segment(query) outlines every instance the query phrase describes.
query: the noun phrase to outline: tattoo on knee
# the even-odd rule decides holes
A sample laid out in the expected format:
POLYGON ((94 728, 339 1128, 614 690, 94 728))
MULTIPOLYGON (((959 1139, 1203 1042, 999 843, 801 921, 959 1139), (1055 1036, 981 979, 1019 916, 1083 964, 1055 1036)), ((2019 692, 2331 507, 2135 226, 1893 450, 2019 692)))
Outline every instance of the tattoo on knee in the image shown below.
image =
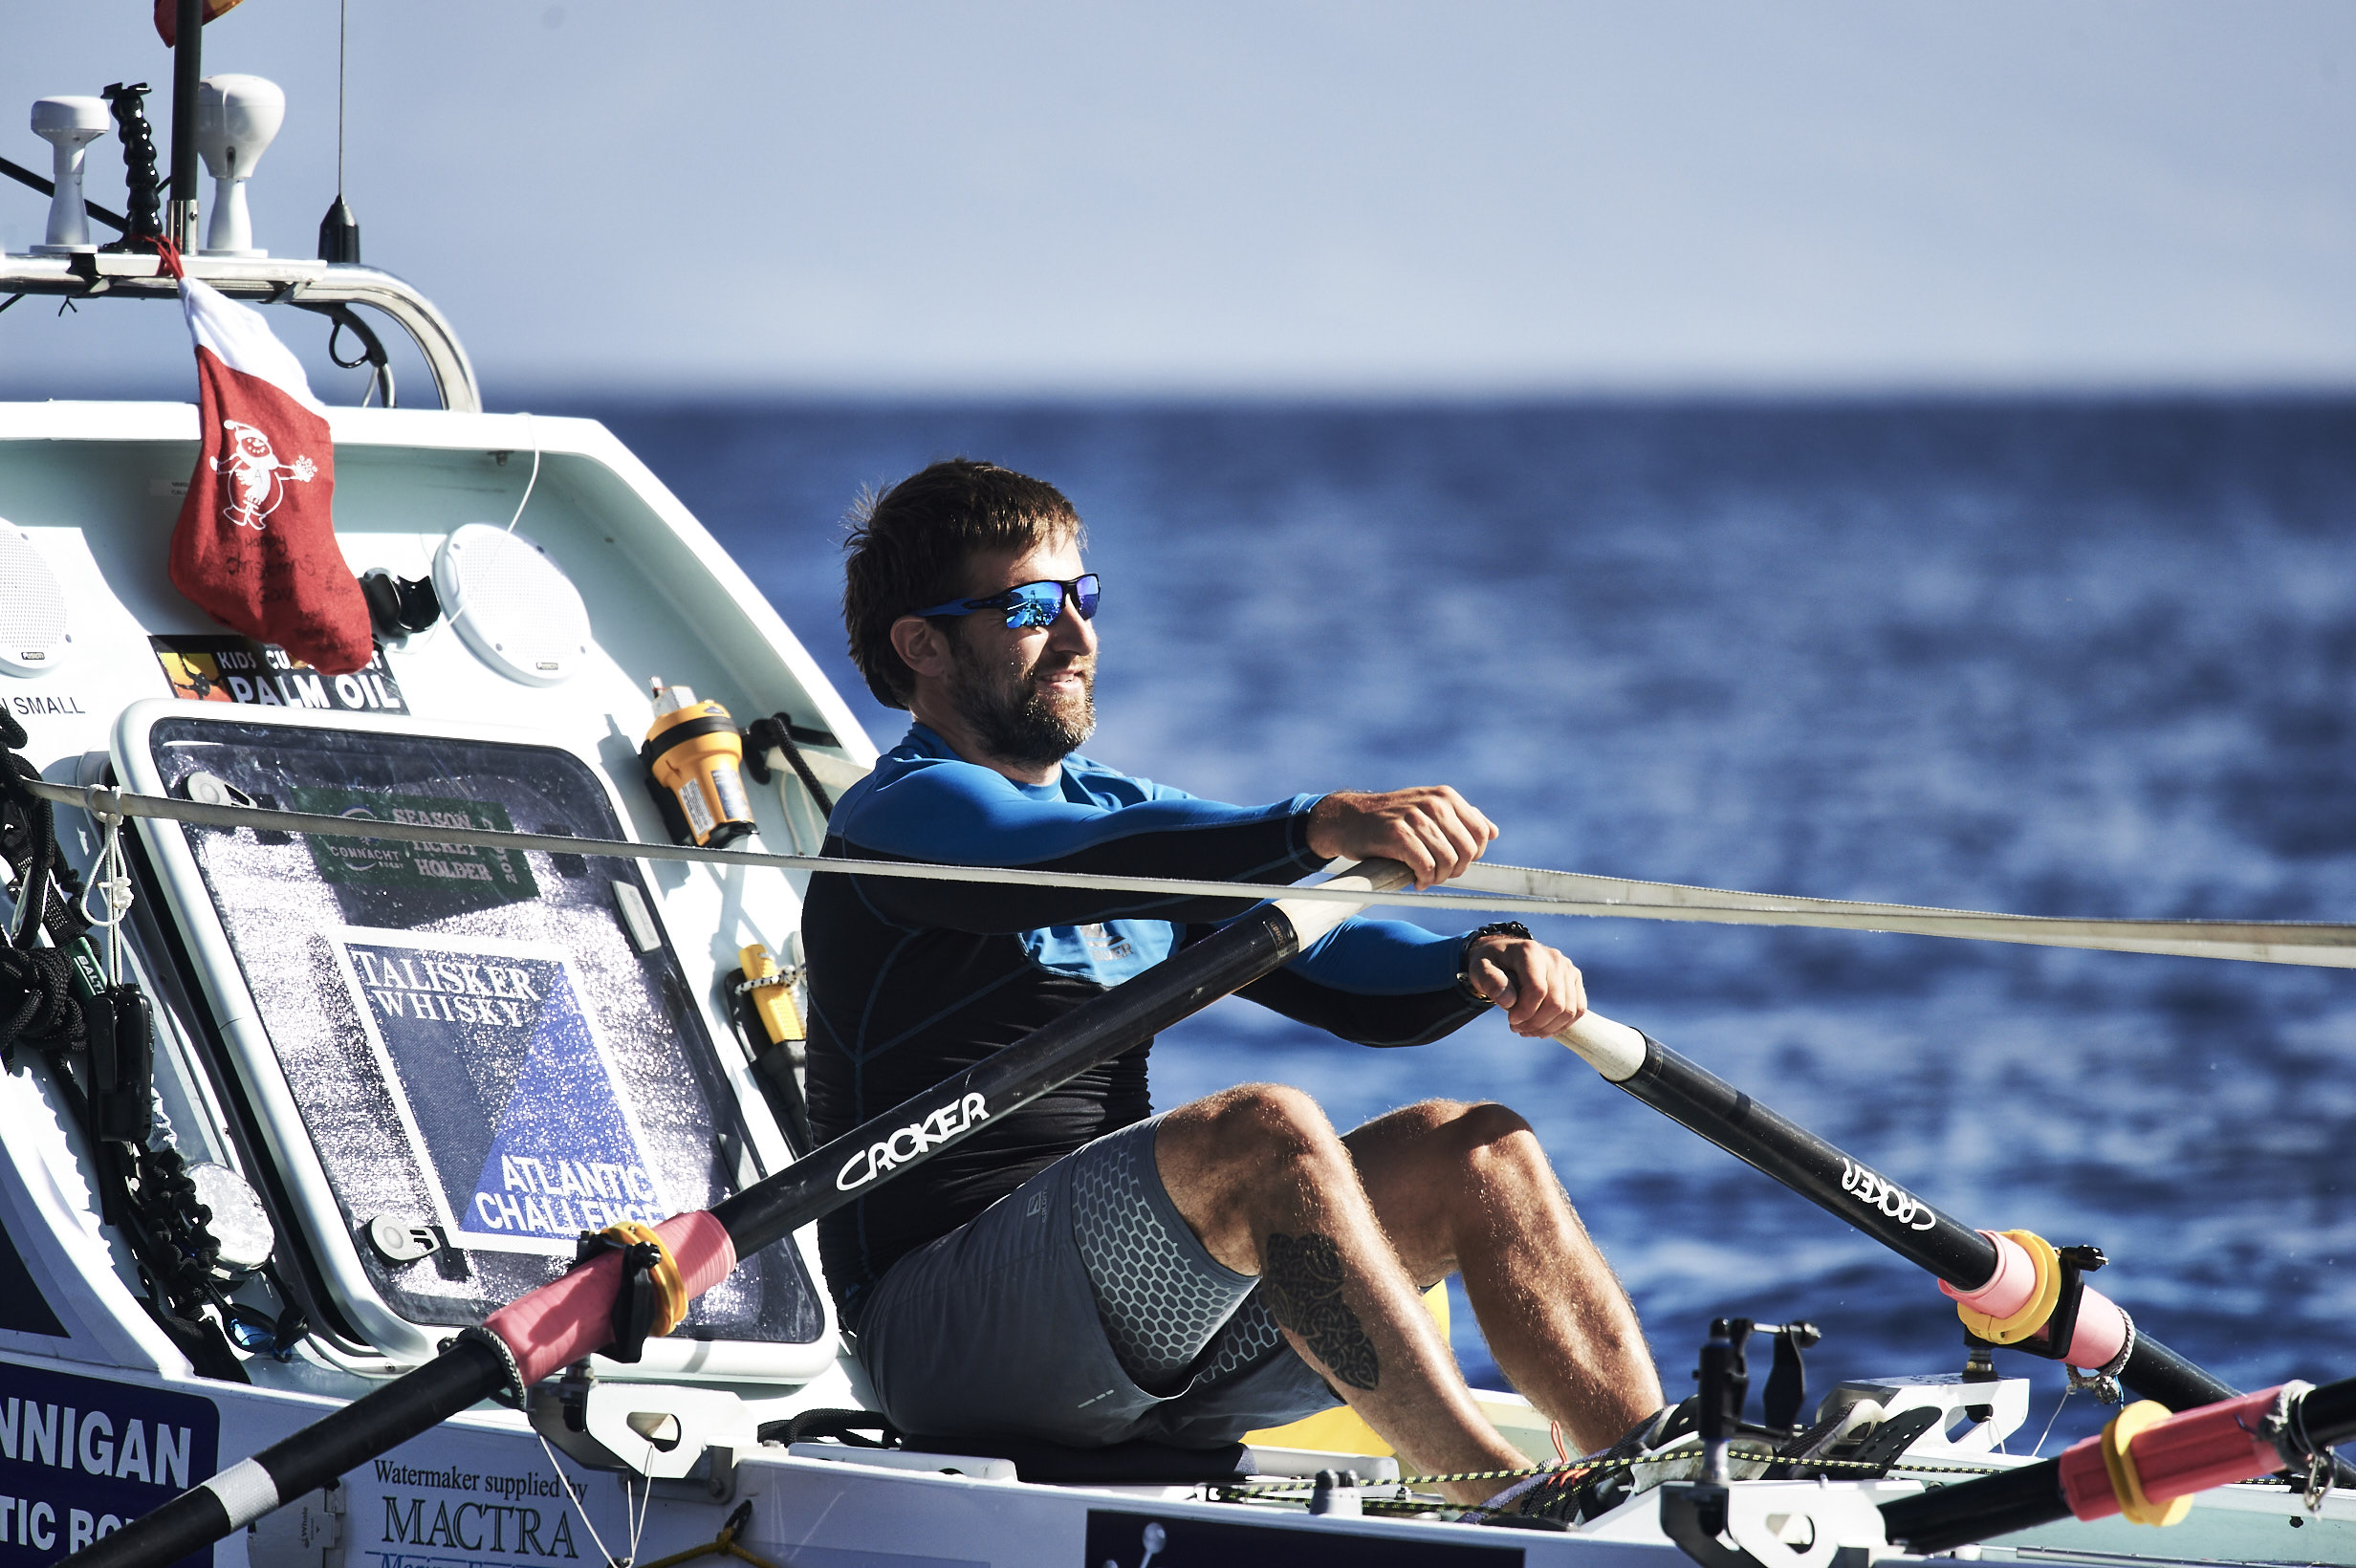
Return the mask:
POLYGON ((1263 1276, 1271 1313, 1279 1324, 1294 1331, 1341 1381, 1356 1388, 1371 1390, 1379 1385, 1379 1366, 1375 1347, 1353 1311, 1342 1300, 1343 1269, 1338 1249, 1327 1236, 1313 1233, 1298 1237, 1271 1232, 1265 1240, 1263 1276))

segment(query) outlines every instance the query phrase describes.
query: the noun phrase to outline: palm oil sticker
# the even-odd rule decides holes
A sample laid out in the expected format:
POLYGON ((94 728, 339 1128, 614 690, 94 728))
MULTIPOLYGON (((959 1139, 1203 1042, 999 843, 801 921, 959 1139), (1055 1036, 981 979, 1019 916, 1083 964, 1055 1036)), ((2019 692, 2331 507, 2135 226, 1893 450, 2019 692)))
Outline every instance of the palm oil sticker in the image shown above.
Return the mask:
POLYGON ((207 634, 148 638, 174 697, 185 700, 344 711, 404 713, 408 711, 381 647, 376 648, 367 666, 349 674, 329 676, 276 646, 235 635, 207 634))

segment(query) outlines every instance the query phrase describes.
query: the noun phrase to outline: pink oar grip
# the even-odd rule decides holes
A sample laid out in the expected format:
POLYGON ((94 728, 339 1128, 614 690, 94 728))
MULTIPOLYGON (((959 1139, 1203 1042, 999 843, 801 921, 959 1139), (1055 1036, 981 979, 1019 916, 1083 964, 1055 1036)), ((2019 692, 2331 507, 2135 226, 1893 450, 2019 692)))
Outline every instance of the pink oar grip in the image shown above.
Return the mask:
MULTIPOLYGON (((611 1342, 611 1315, 622 1266, 620 1253, 609 1252, 500 1308, 484 1324, 513 1350, 527 1386, 611 1342)), ((690 1301, 728 1276, 738 1262, 733 1245, 724 1226, 709 1212, 699 1211, 667 1218, 654 1228, 674 1258, 690 1301)))
POLYGON ((2253 1479, 2281 1469, 2282 1461, 2271 1440, 2260 1435, 2262 1424, 2280 1391, 2279 1386, 2174 1415, 2136 1435, 2127 1447, 2146 1495, 2156 1503, 2200 1492, 2215 1486, 2253 1479))
POLYGON ((2070 1365, 2085 1368, 2105 1368, 2126 1347, 2127 1332, 2127 1315, 2115 1304, 2088 1286, 2083 1291, 2077 1322, 2065 1361, 2070 1365))
MULTIPOLYGON (((2009 1235, 1982 1230, 1997 1251, 1997 1265, 1990 1279, 1975 1289, 1967 1292, 1941 1280, 1941 1292, 1965 1306, 1993 1318, 2008 1318, 2028 1304, 2036 1295, 2038 1284, 2036 1263, 2025 1247, 2009 1235)), ((2122 1309, 2089 1287, 2083 1290, 2079 1314, 2066 1361, 2069 1365, 2101 1368, 2116 1358, 2127 1343, 2127 1324, 2122 1309)))
MULTIPOLYGON (((2168 1417, 2130 1438, 2127 1450, 2147 1501, 2157 1505, 2217 1486, 2258 1478, 2280 1469, 2282 1462, 2271 1440, 2262 1435, 2262 1424, 2281 1390, 2277 1386, 2168 1417)), ((2076 1518, 2090 1520, 2120 1513, 2099 1434, 2075 1444, 2061 1456, 2061 1476, 2065 1500, 2076 1518)))
POLYGON ((2104 1451, 2102 1435, 2098 1433, 2074 1444, 2060 1456, 2060 1472, 2064 1499, 2073 1515, 2082 1520, 2094 1520, 2122 1513, 2123 1504, 2115 1494, 2104 1451))
POLYGON ((2028 1304, 2037 1292, 2038 1282, 2035 1262, 2025 1247, 2010 1236, 1981 1230, 1997 1251, 1996 1270, 1985 1283, 1968 1292, 1943 1280, 1938 1283, 1941 1292, 1973 1310, 1999 1318, 2008 1318, 2028 1304))

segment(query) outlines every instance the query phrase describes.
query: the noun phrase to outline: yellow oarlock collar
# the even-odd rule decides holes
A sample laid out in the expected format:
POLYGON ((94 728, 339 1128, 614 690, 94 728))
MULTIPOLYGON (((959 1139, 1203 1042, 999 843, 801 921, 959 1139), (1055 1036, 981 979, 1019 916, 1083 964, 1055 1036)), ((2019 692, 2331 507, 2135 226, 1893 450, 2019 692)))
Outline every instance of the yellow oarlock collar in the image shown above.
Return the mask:
POLYGON ((2141 1401, 2127 1405, 2104 1428, 2101 1450, 2124 1516, 2135 1523, 2155 1526, 2174 1525, 2186 1517, 2192 1506, 2192 1498, 2186 1494, 2156 1505, 2145 1494, 2130 1448, 2131 1440, 2141 1431, 2170 1417, 2169 1407, 2155 1401, 2141 1401))
POLYGON ((652 1227, 640 1222, 626 1221, 609 1227, 600 1232, 601 1237, 624 1244, 644 1244, 652 1246, 659 1255, 648 1274, 662 1296, 662 1321, 649 1330, 649 1339, 665 1336, 685 1318, 688 1297, 676 1261, 663 1239, 652 1227))
POLYGON ((1958 1301, 1956 1310, 1963 1324, 1974 1335, 1994 1344, 2013 1344, 2033 1335, 2047 1324, 2058 1302, 2062 1282, 2062 1270, 2058 1251, 2042 1237, 2027 1230, 2013 1230, 2000 1232, 2022 1246, 2034 1263, 2037 1284, 2032 1297, 2013 1314, 1999 1319, 1958 1301))

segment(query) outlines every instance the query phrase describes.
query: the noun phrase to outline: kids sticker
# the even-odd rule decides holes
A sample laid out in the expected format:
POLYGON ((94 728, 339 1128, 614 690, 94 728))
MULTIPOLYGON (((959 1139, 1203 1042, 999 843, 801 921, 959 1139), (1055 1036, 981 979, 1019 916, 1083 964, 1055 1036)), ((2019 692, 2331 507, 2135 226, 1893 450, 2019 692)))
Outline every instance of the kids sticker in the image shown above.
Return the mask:
POLYGON ((186 700, 345 711, 404 713, 408 710, 380 646, 367 665, 350 674, 330 676, 287 653, 283 648, 239 636, 207 634, 189 636, 153 636, 148 640, 175 697, 186 700))
POLYGON ((417 1159, 433 1183, 438 1219, 464 1248, 569 1253, 578 1233, 631 1220, 653 1224, 671 1213, 636 1110, 587 1009, 569 961, 558 950, 522 943, 471 942, 347 926, 332 938, 372 1047, 380 1059, 417 1159))

